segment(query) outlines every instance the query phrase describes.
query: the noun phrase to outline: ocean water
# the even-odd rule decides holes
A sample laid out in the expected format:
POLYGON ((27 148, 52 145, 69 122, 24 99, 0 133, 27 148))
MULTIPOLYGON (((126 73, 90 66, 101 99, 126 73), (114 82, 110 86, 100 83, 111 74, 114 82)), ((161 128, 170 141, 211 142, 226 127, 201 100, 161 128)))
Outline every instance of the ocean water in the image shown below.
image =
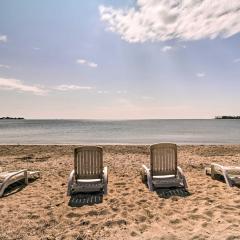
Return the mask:
POLYGON ((88 120, 0 120, 0 144, 151 144, 161 142, 173 142, 179 144, 240 144, 240 120, 218 120, 213 119, 209 120, 126 120, 122 121, 88 120))

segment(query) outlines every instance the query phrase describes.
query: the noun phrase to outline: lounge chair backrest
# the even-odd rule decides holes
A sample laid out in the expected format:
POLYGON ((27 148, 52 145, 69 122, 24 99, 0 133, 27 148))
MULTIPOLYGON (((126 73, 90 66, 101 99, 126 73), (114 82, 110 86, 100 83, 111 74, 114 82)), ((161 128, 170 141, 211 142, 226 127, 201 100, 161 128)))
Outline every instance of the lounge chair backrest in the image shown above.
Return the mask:
POLYGON ((151 168, 151 173, 153 176, 160 175, 176 175, 177 173, 177 145, 175 144, 167 143, 163 143, 161 144, 156 144, 151 146, 150 148, 151 168))
POLYGON ((76 148, 74 151, 74 165, 75 175, 76 179, 98 179, 103 177, 103 152, 102 148, 93 146, 84 146, 82 147, 76 148))

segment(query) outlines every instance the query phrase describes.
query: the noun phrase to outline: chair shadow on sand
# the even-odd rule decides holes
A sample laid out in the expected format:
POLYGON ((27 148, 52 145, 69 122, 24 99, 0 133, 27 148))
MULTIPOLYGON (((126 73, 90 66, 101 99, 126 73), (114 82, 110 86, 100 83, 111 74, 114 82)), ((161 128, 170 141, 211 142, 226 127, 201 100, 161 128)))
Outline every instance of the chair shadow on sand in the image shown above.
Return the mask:
MULTIPOLYGON (((226 182, 224 176, 220 175, 221 174, 216 174, 214 177, 214 181, 218 181, 226 184, 226 182)), ((232 186, 239 188, 240 188, 240 184, 235 184, 232 186)))
MULTIPOLYGON (((25 184, 24 180, 20 180, 20 181, 15 182, 10 185, 6 188, 2 197, 5 198, 3 197, 7 197, 21 191, 22 190, 26 187, 29 186, 25 184)), ((28 182, 30 184, 36 180, 38 179, 29 179, 28 182)))
POLYGON ((161 189, 156 189, 155 191, 160 198, 164 198, 167 199, 174 196, 183 197, 187 197, 191 195, 185 188, 163 188, 161 189))
POLYGON ((81 207, 86 205, 90 206, 95 204, 99 204, 103 202, 103 193, 79 193, 71 196, 69 201, 68 205, 72 207, 81 207))

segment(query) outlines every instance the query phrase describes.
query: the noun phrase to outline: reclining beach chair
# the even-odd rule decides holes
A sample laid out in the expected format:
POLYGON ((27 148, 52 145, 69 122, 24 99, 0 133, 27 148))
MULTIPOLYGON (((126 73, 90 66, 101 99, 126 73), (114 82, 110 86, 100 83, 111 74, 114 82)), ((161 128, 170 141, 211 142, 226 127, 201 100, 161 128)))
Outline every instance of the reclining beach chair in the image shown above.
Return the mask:
POLYGON ((67 195, 69 196, 74 193, 81 192, 97 192, 101 191, 105 194, 107 194, 107 186, 108 182, 107 167, 103 167, 103 152, 102 148, 93 146, 85 146, 74 149, 74 169, 69 176, 68 185, 67 195))
POLYGON ((2 197, 6 188, 12 184, 23 180, 27 186, 29 179, 32 179, 40 177, 40 172, 38 171, 27 171, 26 169, 22 169, 24 170, 14 171, 0 172, 0 197, 2 197))
POLYGON ((152 191, 156 188, 182 187, 188 188, 186 180, 180 167, 177 166, 177 145, 169 143, 162 143, 160 144, 155 144, 150 147, 150 168, 148 168, 144 165, 142 165, 144 171, 143 173, 147 180, 147 184, 150 191, 152 191))
POLYGON ((229 187, 233 187, 235 185, 240 185, 240 167, 232 166, 225 166, 214 163, 212 163, 210 167, 205 168, 205 172, 207 175, 211 175, 212 179, 216 179, 217 177, 224 178, 224 179, 226 183, 229 187))

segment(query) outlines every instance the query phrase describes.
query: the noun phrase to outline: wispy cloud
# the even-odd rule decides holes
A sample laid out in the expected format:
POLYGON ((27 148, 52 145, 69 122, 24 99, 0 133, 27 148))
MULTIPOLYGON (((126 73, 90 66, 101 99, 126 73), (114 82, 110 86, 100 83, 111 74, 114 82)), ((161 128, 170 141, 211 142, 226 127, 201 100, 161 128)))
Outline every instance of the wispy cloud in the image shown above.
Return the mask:
POLYGON ((49 91, 41 87, 33 85, 29 85, 24 83, 20 80, 16 79, 2 78, 0 78, 0 89, 9 90, 16 90, 22 92, 28 92, 37 95, 43 95, 47 93, 49 91))
POLYGON ((199 73, 198 74, 197 72, 196 77, 201 78, 203 78, 207 75, 205 73, 201 72, 199 73))
POLYGON ((235 58, 233 62, 235 63, 239 63, 240 62, 240 58, 237 58, 236 60, 235 58))
POLYGON ((39 51, 41 49, 38 47, 33 47, 32 49, 36 51, 39 51))
POLYGON ((162 1, 150 0, 136 0, 136 7, 127 9, 118 9, 111 7, 102 5, 99 8, 101 20, 107 23, 107 29, 111 31, 119 34, 121 38, 129 42, 162 41, 177 39, 188 41, 189 40, 197 40, 207 38, 213 39, 217 37, 222 37, 226 38, 231 36, 240 32, 240 23, 239 19, 240 13, 240 0, 232 0, 230 4, 228 0, 221 0, 217 1, 207 0, 189 0, 185 1, 179 0, 166 0, 162 1))
POLYGON ((98 90, 97 93, 100 94, 108 94, 110 92, 106 90, 98 90))
POLYGON ((54 90, 61 91, 68 91, 85 90, 89 90, 94 89, 90 86, 71 85, 65 84, 64 84, 53 87, 41 86, 25 84, 23 81, 17 79, 1 78, 0 79, 0 89, 5 90, 13 90, 23 92, 28 92, 37 95, 45 95, 50 92, 54 90))
POLYGON ((0 43, 3 42, 1 43, 6 43, 7 41, 7 36, 5 35, 0 35, 0 43))
POLYGON ((141 99, 149 101, 149 100, 153 100, 155 98, 148 96, 141 96, 141 99))
POLYGON ((127 91, 125 90, 119 90, 115 93, 120 94, 127 94, 127 91))
POLYGON ((79 64, 84 65, 89 67, 94 68, 98 67, 98 64, 95 63, 84 59, 78 59, 76 60, 77 64, 79 64))
POLYGON ((171 46, 165 46, 160 50, 163 52, 167 52, 172 50, 174 48, 171 46))
POLYGON ((0 63, 0 68, 3 68, 10 69, 10 66, 9 65, 1 64, 0 63))
POLYGON ((53 88, 53 89, 61 91, 67 91, 82 90, 90 90, 93 88, 89 86, 70 85, 68 85, 62 84, 64 85, 60 85, 53 88))

